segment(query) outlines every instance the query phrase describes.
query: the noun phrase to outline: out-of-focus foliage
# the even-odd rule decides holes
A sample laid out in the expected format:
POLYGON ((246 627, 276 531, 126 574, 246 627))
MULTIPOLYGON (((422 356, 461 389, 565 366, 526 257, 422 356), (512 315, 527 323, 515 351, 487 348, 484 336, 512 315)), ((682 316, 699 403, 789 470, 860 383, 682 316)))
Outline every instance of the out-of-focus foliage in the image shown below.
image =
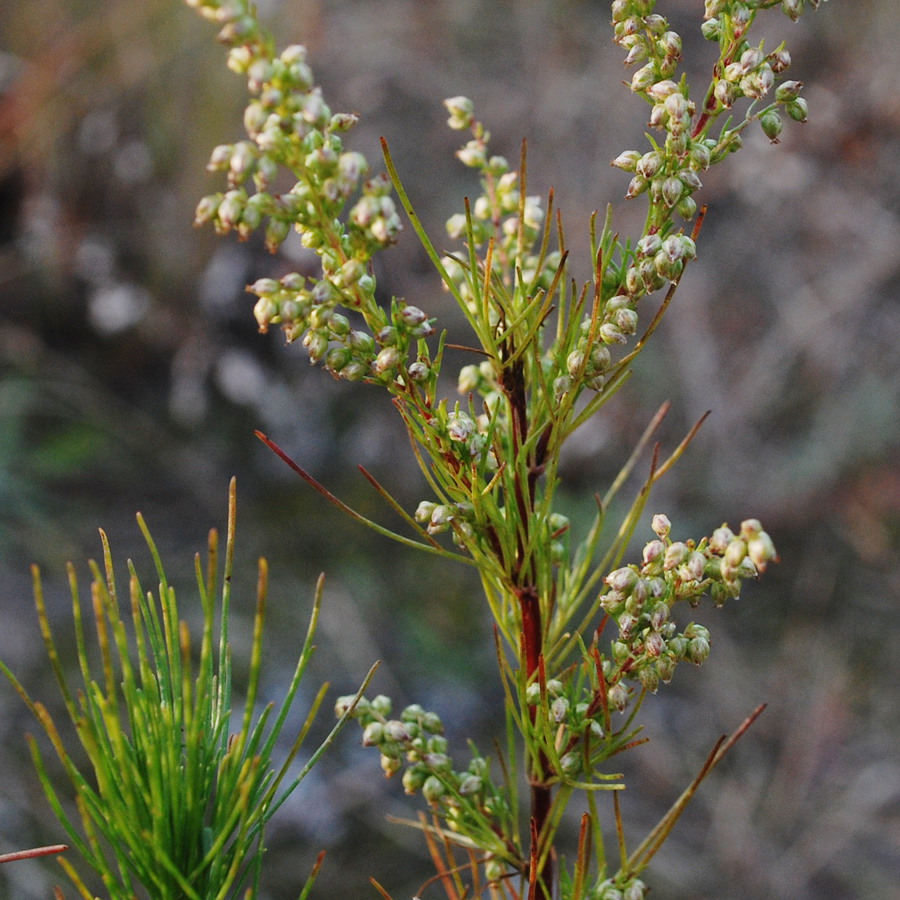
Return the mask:
MULTIPOLYGON (((244 532, 286 577, 272 587, 273 643, 289 666, 304 627, 295 603, 323 567, 328 571, 319 654, 342 693, 358 683, 373 659, 384 657, 381 686, 398 698, 437 657, 455 660, 426 702, 468 731, 478 725, 491 661, 470 658, 470 630, 486 628, 465 578, 358 532, 282 472, 251 434, 260 427, 342 497, 358 488, 352 464, 363 463, 395 491, 420 495, 403 437, 365 385, 335 390, 277 335, 257 336, 243 285, 274 268, 261 246, 219 241, 190 227, 208 147, 239 131, 244 84, 228 80, 203 23, 175 0, 32 0, 0 7, 0 592, 2 651, 29 685, 42 678, 38 635, 29 631, 27 562, 55 563, 96 552, 96 525, 128 553, 135 509, 173 530, 159 537, 162 553, 199 546, 229 476, 237 473, 245 497, 244 532)), ((717 737, 762 700, 771 707, 675 832, 657 868, 672 879, 657 889, 667 897, 891 897, 900 858, 895 821, 900 795, 897 617, 900 537, 900 305, 897 297, 900 226, 899 18, 893 0, 834 0, 790 32, 797 77, 807 82, 811 121, 772 149, 761 135, 742 153, 743 179, 737 187, 711 177, 700 198, 710 204, 701 250, 678 292, 679 313, 656 336, 666 347, 645 360, 629 388, 628 409, 646 397, 645 420, 607 415, 603 427, 586 431, 566 464, 589 509, 592 492, 664 398, 674 400, 669 437, 674 441, 708 408, 713 416, 667 483, 665 503, 689 529, 715 516, 738 520, 750 509, 766 522, 784 560, 770 581, 722 619, 731 641, 715 650, 726 679, 683 679, 652 726, 680 737, 647 745, 639 774, 666 807, 717 737)), ((579 0, 407 2, 403 0, 273 0, 259 5, 284 41, 302 40, 334 105, 362 114, 353 141, 374 160, 379 134, 389 139, 408 191, 435 235, 469 184, 444 127, 443 97, 465 92, 492 126, 493 145, 513 158, 527 135, 532 189, 553 187, 573 244, 592 210, 624 194, 625 181, 608 161, 645 128, 626 89, 600 107, 598 85, 627 77, 608 33, 609 4, 579 0)), ((365 793, 353 770, 372 763, 347 742, 309 779, 271 840, 271 865, 290 871, 298 849, 331 848, 317 886, 320 897, 363 891, 373 874, 399 896, 420 884, 414 847, 397 848, 402 832, 384 828, 384 811, 410 814, 400 801, 365 793)), ((52 820, 30 778, 15 699, 1 696, 0 850, 53 841, 52 820)), ((397 296, 441 298, 411 234, 384 259, 378 281, 397 296)), ((15 863, 0 874, 0 897, 46 897, 50 891, 36 864, 15 863)), ((364 487, 353 503, 368 515, 391 516, 364 487)), ((636 832, 659 811, 627 805, 636 832)), ((690 0, 671 0, 673 22, 690 0)))

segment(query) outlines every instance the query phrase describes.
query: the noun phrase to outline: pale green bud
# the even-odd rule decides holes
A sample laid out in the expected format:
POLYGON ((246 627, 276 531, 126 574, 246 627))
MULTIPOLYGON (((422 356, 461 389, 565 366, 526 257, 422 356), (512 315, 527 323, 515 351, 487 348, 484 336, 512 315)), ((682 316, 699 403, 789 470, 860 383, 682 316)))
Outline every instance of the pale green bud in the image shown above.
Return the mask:
POLYGON ((808 122, 808 105, 806 99, 800 97, 785 104, 785 109, 792 120, 802 123, 808 122))
POLYGON ((627 686, 621 682, 617 682, 609 687, 607 696, 609 705, 622 712, 627 705, 629 692, 627 686))
POLYGON ((476 426, 472 418, 465 413, 461 412, 450 417, 448 421, 447 430, 450 439, 457 442, 463 442, 468 440, 476 430, 476 426))
POLYGON ((483 780, 475 774, 469 774, 463 778, 459 785, 458 790, 462 796, 467 796, 478 793, 483 788, 483 780))
POLYGON ((644 92, 653 86, 657 77, 655 63, 651 62, 646 64, 636 71, 633 76, 630 85, 633 92, 644 92))
POLYGON ((372 721, 366 725, 363 732, 363 736, 362 740, 363 746, 374 746, 382 743, 385 738, 384 727, 380 721, 372 721))
POLYGON ((196 208, 194 221, 194 225, 199 227, 213 220, 216 216, 218 209, 223 197, 224 196, 220 193, 203 197, 196 208))
POLYGON ((668 207, 674 207, 680 200, 684 192, 684 185, 682 181, 679 177, 673 175, 668 177, 663 181, 661 193, 663 200, 668 207))
POLYGON ((401 361, 401 354, 397 348, 389 346, 382 349, 375 357, 374 366, 376 372, 382 374, 395 370, 401 361))
POLYGON ((612 323, 603 323, 599 329, 599 336, 602 341, 607 344, 618 343, 627 343, 627 338, 617 326, 612 323))
POLYGON ((660 170, 664 161, 662 153, 654 150, 644 154, 638 161, 635 168, 636 172, 643 177, 649 179, 654 177, 660 170))
POLYGON ((803 82, 792 80, 786 81, 779 85, 775 92, 776 100, 783 103, 798 99, 803 86, 803 82))
POLYGON ((469 98, 462 96, 457 96, 443 100, 444 104, 451 117, 446 121, 449 127, 455 130, 464 130, 470 128, 474 122, 474 104, 469 98))
POLYGON ((695 637, 688 642, 685 657, 691 662, 697 665, 701 665, 708 658, 710 651, 710 643, 708 637, 695 637))
POLYGON ((638 151, 630 150, 622 153, 611 162, 612 166, 619 168, 625 171, 632 172, 636 172, 637 163, 642 159, 642 155, 638 151))
POLYGON ((644 882, 639 879, 636 879, 630 883, 623 893, 623 900, 644 900, 647 892, 647 888, 644 882))
POLYGON ((720 19, 715 16, 704 21, 701 26, 701 32, 704 38, 709 41, 714 41, 718 40, 722 30, 722 23, 720 19))
POLYGON ((651 99, 657 102, 663 102, 669 97, 680 92, 677 83, 670 79, 666 79, 655 82, 647 92, 651 99))
POLYGON ((391 714, 392 702, 390 698, 385 695, 379 694, 370 703, 371 710, 378 715, 386 718, 391 714))
POLYGON ((777 111, 773 110, 768 110, 760 119, 760 124, 765 135, 773 143, 778 143, 780 134, 783 128, 783 123, 781 118, 777 111))
POLYGON ((407 795, 412 795, 420 790, 428 776, 428 772, 424 767, 418 766, 412 766, 407 768, 402 777, 402 784, 404 791, 407 795))
POLYGON ((270 297, 260 297, 254 306, 253 313, 258 325, 260 332, 265 333, 268 329, 269 325, 278 313, 278 307, 270 297))
POLYGON ((420 383, 426 381, 431 375, 431 371, 428 365, 423 361, 416 361, 409 365, 407 372, 408 376, 413 382, 420 383))
POLYGON ((550 706, 550 715, 553 721, 559 724, 565 721, 569 708, 569 701, 564 697, 557 697, 550 706))
POLYGON ((747 545, 745 541, 736 538, 727 545, 724 555, 724 561, 730 566, 734 568, 739 566, 747 554, 747 545))
POLYGON ((457 151, 456 156, 467 166, 475 168, 483 167, 487 164, 486 147, 483 141, 475 140, 470 140, 464 147, 457 151))
POLYGON ((438 802, 445 793, 445 788, 440 779, 433 775, 429 775, 425 780, 422 786, 422 794, 428 802, 434 804, 438 802))

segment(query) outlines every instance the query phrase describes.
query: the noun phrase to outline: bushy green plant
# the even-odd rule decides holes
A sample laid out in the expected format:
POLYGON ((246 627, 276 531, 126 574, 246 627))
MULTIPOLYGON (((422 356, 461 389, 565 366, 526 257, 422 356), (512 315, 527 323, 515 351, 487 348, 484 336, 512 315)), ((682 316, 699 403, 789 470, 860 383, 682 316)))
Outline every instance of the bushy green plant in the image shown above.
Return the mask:
MULTIPOLYGON (((140 514, 137 520, 154 562, 159 581, 157 594, 143 589, 135 567, 129 560, 127 590, 120 593, 109 543, 102 532, 103 566, 91 561, 91 609, 99 656, 99 673, 92 668, 93 651, 74 567, 69 567, 75 642, 83 686, 73 693, 47 615, 39 571, 33 569, 35 598, 45 648, 87 765, 80 765, 75 750, 44 704, 33 699, 4 663, 0 668, 29 707, 49 739, 74 791, 78 820, 71 818, 62 794, 50 777, 38 742, 29 736, 33 759, 46 794, 73 847, 100 878, 109 900, 131 900, 140 894, 157 900, 215 900, 258 896, 265 827, 278 808, 310 770, 345 721, 341 720, 295 776, 289 773, 328 687, 319 689, 306 718, 283 761, 275 763, 276 747, 312 653, 323 583, 320 579, 300 656, 280 707, 268 704, 257 717, 255 711, 261 672, 268 575, 265 561, 261 559, 246 695, 234 696, 229 625, 234 556, 236 499, 232 480, 220 603, 215 599, 219 588, 220 549, 217 531, 210 531, 207 566, 196 556, 196 572, 202 620, 199 648, 194 645, 150 533, 140 514), (243 698, 244 710, 233 732, 233 704, 243 698)), ((77 867, 62 856, 59 861, 84 899, 95 897, 77 867)), ((318 859, 301 895, 306 897, 322 859, 318 859)))
MULTIPOLYGON (((221 26, 231 68, 246 75, 252 96, 244 118, 249 139, 215 148, 209 169, 228 173, 228 190, 202 200, 196 220, 244 236, 264 224, 269 249, 275 250, 293 227, 321 262, 321 275, 261 279, 251 286, 260 330, 277 325, 336 377, 382 385, 391 394, 433 495, 409 513, 375 485, 417 535, 397 539, 477 567, 496 627, 497 654, 506 700, 507 746, 493 763, 473 747, 466 765, 453 764, 439 718, 414 704, 396 716, 383 695, 356 705, 365 744, 378 748, 386 775, 403 772, 403 788, 424 796, 432 818, 421 820, 449 897, 478 893, 486 882, 492 896, 638 898, 646 891, 641 875, 699 783, 734 740, 723 742, 674 808, 636 849, 626 849, 619 811, 620 780, 608 760, 641 741, 636 717, 644 699, 671 679, 679 661, 704 662, 710 650, 709 631, 699 623, 676 626, 672 608, 710 595, 717 606, 739 595, 743 579, 759 575, 776 555, 771 540, 755 518, 699 539, 678 537, 666 515, 656 514, 639 563, 622 564, 654 485, 682 453, 693 433, 665 460, 656 446, 648 474, 621 523, 612 527, 605 515, 662 415, 658 416, 605 495, 585 536, 575 536, 555 501, 563 443, 616 393, 668 307, 686 265, 695 257, 700 219, 695 195, 705 171, 740 149, 743 130, 755 122, 776 143, 785 117, 804 122, 807 110, 799 82, 782 79, 791 59, 783 43, 771 51, 749 40, 757 16, 777 6, 794 20, 803 12, 803 0, 706 0, 701 31, 720 50, 709 81, 698 93, 679 72, 683 42, 651 0, 616 0, 611 5, 615 39, 636 69, 630 87, 650 108, 649 150, 626 150, 612 162, 631 175, 626 197, 647 197, 647 215, 641 236, 622 242, 613 231, 611 215, 590 224, 593 279, 580 286, 571 279, 562 221, 527 191, 525 149, 518 170, 490 150, 489 134, 465 96, 446 100, 450 127, 470 134, 457 157, 478 173, 482 192, 446 225, 461 249, 442 256, 422 228, 385 144, 387 176, 371 174, 361 154, 344 149, 342 136, 355 117, 332 113, 315 82, 302 46, 279 53, 246 2, 187 1, 221 26), (394 242, 402 225, 389 191, 392 185, 439 275, 468 321, 475 360, 458 374, 458 401, 440 396, 439 381, 447 341, 427 312, 398 298, 380 306, 370 265, 373 254, 394 242), (579 793, 586 798, 577 855, 571 869, 558 858, 557 837, 564 814, 579 793), (617 854, 607 856, 596 799, 599 791, 613 791, 617 854), (641 326, 642 299, 665 290, 661 307, 641 326), (276 174, 286 168, 295 185, 283 194, 270 190, 276 174), (464 864, 457 867, 452 847, 463 848, 464 864), (520 796, 521 774, 530 788, 527 800, 520 796)), ((298 464, 287 460, 303 477, 327 494, 298 464)), ((336 706, 346 715, 351 697, 336 706)))
MULTIPOLYGON (((754 517, 696 538, 681 534, 662 512, 645 518, 652 489, 683 454, 701 422, 668 454, 654 441, 664 404, 597 502, 593 520, 578 534, 559 503, 564 444, 614 397, 671 305, 685 268, 696 256, 703 215, 696 198, 706 171, 735 154, 753 124, 776 144, 786 119, 803 122, 808 112, 799 82, 786 79, 789 51, 751 40, 758 19, 779 10, 795 21, 815 0, 707 0, 697 24, 717 52, 709 79, 697 87, 682 74, 682 39, 651 0, 612 0, 613 35, 634 70, 629 86, 649 109, 648 147, 622 152, 611 164, 630 175, 625 197, 647 202, 641 234, 621 240, 609 211, 590 220, 590 278, 580 284, 572 273, 563 225, 552 199, 529 195, 525 144, 517 167, 491 148, 489 131, 464 95, 445 100, 451 128, 467 134, 457 158, 478 175, 478 191, 446 225, 455 249, 441 253, 422 226, 386 143, 383 175, 343 142, 357 117, 332 111, 315 80, 302 45, 278 49, 248 0, 186 0, 219 28, 232 70, 246 77, 251 97, 243 117, 247 138, 214 149, 208 168, 227 177, 225 189, 200 201, 195 221, 244 239, 260 228, 274 253, 294 229, 320 262, 320 272, 259 279, 249 287, 260 331, 277 326, 333 377, 384 387, 401 417, 431 495, 408 510, 366 471, 371 484, 410 528, 398 534, 350 509, 265 436, 259 436, 303 478, 352 517, 409 546, 475 568, 494 622, 505 730, 491 757, 470 743, 463 763, 448 744, 440 717, 415 703, 396 713, 385 695, 341 697, 335 712, 360 721, 363 743, 378 750, 383 771, 426 802, 419 821, 446 896, 581 900, 638 900, 646 895, 645 870, 699 785, 761 711, 715 745, 700 773, 637 847, 625 841, 616 756, 642 743, 639 711, 684 661, 702 665, 710 654, 711 634, 699 621, 680 622, 679 610, 709 597, 719 607, 777 558, 771 538, 754 517), (381 303, 371 263, 375 255, 395 243, 402 229, 401 208, 469 327, 467 335, 451 338, 421 306, 396 298, 381 303), (472 362, 453 374, 457 397, 445 396, 445 350, 450 347, 470 353, 472 362), (573 813, 581 819, 580 835, 566 860, 560 828, 573 813), (620 495, 643 465, 638 490, 624 505, 620 495), (636 562, 629 554, 638 535, 646 539, 636 562), (625 513, 611 522, 614 501, 625 513)), ((196 680, 189 643, 153 544, 142 523, 161 581, 158 602, 144 592, 130 567, 133 648, 120 613, 109 547, 104 546, 105 572, 95 565, 92 596, 103 665, 99 679, 90 672, 75 576, 71 586, 84 693, 74 697, 61 668, 36 578, 36 597, 47 649, 72 720, 93 768, 95 784, 76 768, 54 723, 4 666, 4 672, 39 718, 75 788, 82 828, 70 820, 34 746, 35 761, 48 796, 75 846, 100 875, 111 897, 131 897, 139 884, 153 897, 224 897, 258 890, 264 825, 294 784, 281 786, 310 718, 283 767, 271 769, 271 753, 311 651, 312 626, 286 699, 267 732, 268 710, 253 724, 265 590, 263 566, 246 711, 236 736, 229 736, 231 685, 227 627, 233 521, 232 504, 217 654, 213 637, 214 564, 198 574, 204 621, 196 680)), ((83 897, 91 895, 72 865, 63 862, 83 897)))
MULTIPOLYGON (((808 5, 801 0, 707 0, 698 25, 718 51, 708 82, 696 87, 681 72, 683 40, 651 0, 613 0, 613 37, 635 69, 629 87, 649 108, 648 149, 623 151, 611 164, 630 174, 626 197, 647 199, 642 234, 621 241, 608 213, 590 222, 591 280, 579 285, 570 273, 565 234, 552 200, 528 194, 524 144, 518 169, 491 149, 490 133, 463 95, 446 100, 450 127, 468 135, 456 156, 479 176, 480 190, 446 226, 458 249, 441 254, 422 227, 385 143, 386 174, 373 174, 362 155, 343 146, 355 116, 333 113, 316 84, 303 47, 296 44, 279 53, 250 5, 242 0, 188 0, 203 16, 219 24, 230 68, 247 77, 251 97, 244 118, 248 139, 215 148, 208 169, 226 174, 228 188, 201 201, 196 221, 244 237, 261 227, 273 252, 294 228, 320 261, 321 273, 260 279, 250 286, 260 331, 278 326, 334 377, 383 386, 400 414, 432 495, 411 512, 366 475, 412 530, 396 539, 477 568, 497 632, 497 656, 505 697, 506 743, 492 761, 472 746, 468 763, 453 762, 439 717, 415 704, 395 715, 388 698, 363 699, 355 708, 365 743, 378 749, 385 774, 401 773, 405 792, 424 796, 430 816, 421 821, 448 896, 470 896, 485 887, 494 897, 638 898, 644 896, 643 872, 697 786, 735 739, 719 744, 695 782, 639 847, 627 848, 617 799, 623 784, 610 760, 642 741, 637 716, 644 699, 672 678, 679 662, 704 663, 710 651, 710 632, 699 622, 677 625, 673 610, 710 596, 716 606, 738 597, 744 580, 761 574, 777 553, 756 518, 697 539, 680 534, 664 514, 655 514, 639 562, 625 562, 654 486, 684 451, 695 431, 666 457, 656 444, 643 483, 620 522, 606 521, 610 509, 665 412, 663 408, 603 495, 587 533, 576 535, 556 499, 565 442, 616 394, 672 301, 685 267, 696 255, 702 215, 695 197, 706 171, 741 149, 743 131, 756 123, 775 144, 786 120, 806 121, 800 82, 784 79, 791 60, 784 43, 771 50, 751 39, 758 18, 777 8, 795 21, 808 5), (422 307, 398 298, 379 304, 370 260, 397 240, 402 225, 391 189, 468 324, 470 335, 452 339, 474 359, 457 374, 458 400, 443 396, 440 381, 449 338, 422 307), (581 837, 571 866, 559 857, 559 826, 578 795, 584 798, 581 837), (605 844, 597 798, 600 791, 613 793, 615 850, 605 844), (292 188, 274 191, 276 174, 287 171, 292 188), (648 294, 664 293, 657 310, 646 310, 648 294)), ((264 437, 298 473, 336 503, 326 489, 264 437)), ((351 697, 336 707, 346 715, 351 697)))

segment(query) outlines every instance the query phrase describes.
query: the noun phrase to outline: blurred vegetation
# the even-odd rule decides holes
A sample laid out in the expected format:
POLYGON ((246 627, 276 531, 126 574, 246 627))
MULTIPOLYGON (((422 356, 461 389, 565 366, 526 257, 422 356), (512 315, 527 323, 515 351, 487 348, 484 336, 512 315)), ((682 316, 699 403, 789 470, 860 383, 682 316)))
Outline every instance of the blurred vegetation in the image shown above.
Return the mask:
MULTIPOLYGON (((148 571, 132 515, 140 508, 168 558, 188 561, 212 524, 223 524, 228 477, 239 476, 239 554, 268 556, 272 574, 270 695, 277 697, 303 635, 311 586, 321 569, 328 574, 314 681, 327 678, 344 694, 382 657, 379 688, 401 700, 430 671, 432 697, 414 697, 454 722, 460 736, 494 731, 491 644, 471 575, 407 553, 349 524, 290 475, 252 435, 260 427, 332 489, 368 514, 391 518, 354 469, 361 462, 413 506, 424 495, 398 423, 364 386, 333 385, 276 335, 256 335, 244 284, 297 261, 273 259, 258 244, 221 241, 190 227, 210 147, 239 136, 244 91, 203 24, 177 0, 31 0, 0 6, 0 653, 36 697, 51 696, 30 599, 27 563, 42 564, 51 617, 66 614, 63 562, 98 555, 97 526, 148 571)), ((714 413, 657 500, 689 531, 754 514, 764 520, 783 557, 771 579, 717 619, 712 666, 680 675, 655 714, 639 772, 647 791, 624 805, 637 831, 679 792, 715 740, 761 701, 771 706, 676 830, 655 868, 657 892, 667 898, 896 898, 900 855, 900 663, 893 647, 900 638, 900 352, 900 93, 900 20, 894 0, 835 0, 790 30, 795 76, 807 83, 811 122, 787 131, 777 148, 758 135, 736 161, 741 175, 715 173, 703 190, 711 211, 673 313, 627 389, 566 460, 570 490, 587 505, 663 399, 674 401, 664 438, 673 445, 707 408, 714 413)), ((513 157, 527 136, 532 188, 553 187, 576 255, 590 212, 613 198, 621 233, 631 228, 623 177, 607 164, 616 153, 641 141, 643 110, 623 87, 620 57, 608 38, 608 3, 585 0, 271 0, 258 4, 284 42, 302 41, 333 108, 362 114, 353 145, 376 160, 379 135, 387 136, 410 194, 435 237, 471 183, 455 159, 440 100, 457 92, 471 95, 499 150, 513 157)), ((365 895, 372 874, 399 896, 412 894, 429 871, 416 837, 385 822, 385 811, 409 815, 403 798, 345 738, 272 825, 271 896, 284 897, 321 847, 329 848, 317 896, 365 895)), ((0 852, 60 838, 25 754, 26 711, 6 692, 0 694, 0 852)), ((443 301, 410 232, 378 272, 383 289, 433 310, 443 301)), ((0 898, 47 898, 55 874, 47 864, 16 862, 0 870, 0 898)), ((236 591, 237 611, 252 616, 252 584, 236 591)), ((672 0, 668 7, 695 13, 699 0, 672 0)), ((447 304, 441 324, 458 324, 447 304)))

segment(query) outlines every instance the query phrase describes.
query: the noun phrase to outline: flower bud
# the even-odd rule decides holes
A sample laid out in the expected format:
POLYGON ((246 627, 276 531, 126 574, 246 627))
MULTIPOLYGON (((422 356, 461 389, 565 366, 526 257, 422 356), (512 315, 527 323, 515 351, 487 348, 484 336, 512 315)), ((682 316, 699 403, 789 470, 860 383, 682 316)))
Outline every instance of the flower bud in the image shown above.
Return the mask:
POLYGON ((390 346, 382 349, 375 358, 374 365, 375 371, 379 374, 383 374, 395 370, 401 361, 401 353, 396 347, 390 346))
POLYGON ((655 658, 660 656, 666 648, 666 642, 662 635, 656 631, 651 631, 648 635, 645 641, 645 649, 648 655, 655 658))
POLYGON ((643 549, 642 557, 644 565, 650 565, 664 558, 666 550, 665 544, 660 540, 656 540, 647 543, 643 549))
POLYGON ((352 360, 352 353, 348 347, 333 347, 325 354, 325 364, 327 368, 335 372, 339 372, 349 364, 352 360))
POLYGON ((565 721, 569 710, 569 701, 564 697, 560 696, 555 699, 551 705, 550 710, 550 714, 551 718, 555 723, 559 724, 565 721))
POLYGON ((612 323, 605 323, 600 326, 599 332, 599 336, 602 341, 607 344, 618 343, 627 343, 627 337, 617 326, 612 323))
POLYGON ((364 728, 362 740, 363 746, 374 746, 380 744, 385 739, 384 730, 382 723, 376 720, 371 722, 364 728))
POLYGON ((768 110, 760 119, 760 124, 765 135, 773 143, 778 143, 780 134, 783 128, 783 124, 780 116, 776 110, 768 110))
POLYGON ((712 551, 720 555, 724 553, 730 543, 735 537, 734 533, 726 526, 722 526, 714 531, 709 540, 709 546, 712 551))
POLYGON ((613 590, 623 594, 629 594, 638 581, 638 575, 631 567, 622 567, 610 573, 604 580, 613 590))
POLYGON ((635 168, 636 172, 645 178, 649 179, 654 177, 663 165, 664 159, 662 153, 654 150, 644 154, 638 161, 635 168))
POLYGON ((671 523, 668 517, 663 514, 655 514, 653 517, 651 526, 653 531, 661 538, 665 538, 669 533, 671 529, 671 523))
POLYGON ((427 315, 419 308, 415 306, 409 305, 403 308, 400 312, 399 317, 402 322, 409 326, 416 326, 421 324, 427 320, 427 315))
POLYGON ((437 504, 431 501, 421 501, 418 506, 414 515, 414 517, 419 523, 430 521, 432 515, 437 505, 437 504))
POLYGON ((803 82, 792 80, 781 83, 776 90, 775 98, 778 102, 785 103, 789 101, 796 100, 799 96, 803 86, 803 82))
POLYGON ((680 200, 684 191, 684 185, 679 177, 672 175, 664 179, 662 186, 662 199, 669 208, 674 207, 680 200))
POLYGON ((642 159, 642 155, 638 151, 630 150, 622 153, 611 162, 612 167, 613 166, 629 172, 635 172, 638 162, 642 159))
POLYGON ((607 698, 610 705, 620 711, 624 710, 628 702, 628 687, 621 682, 617 682, 608 688, 607 698))
POLYGON ((278 307, 270 297, 260 297, 254 306, 253 313, 261 333, 266 333, 269 325, 278 313, 278 307))
POLYGON ((729 543, 725 550, 724 557, 725 564, 735 568, 738 567, 747 555, 747 545, 745 541, 739 539, 735 539, 729 543))
POLYGON ((660 678, 658 673, 655 668, 645 664, 638 672, 638 678, 643 688, 652 693, 656 693, 659 683, 660 678))
POLYGON ((687 546, 682 542, 674 542, 668 547, 666 552, 663 566, 666 571, 670 570, 682 564, 688 556, 690 552, 687 546))
POLYGON ((692 580, 700 581, 704 578, 707 560, 703 553, 697 551, 693 551, 688 558, 685 567, 692 580))
POLYGON ((803 0, 781 0, 782 11, 794 21, 798 20, 802 14, 803 0))
POLYGON ((421 766, 410 766, 404 773, 402 777, 402 785, 406 794, 412 795, 421 789, 428 775, 427 769, 421 766))
POLYGON ((475 140, 471 140, 462 148, 456 152, 456 156, 467 166, 477 168, 485 166, 487 162, 486 153, 486 147, 483 141, 475 140))
POLYGON ((704 38, 709 41, 714 41, 718 40, 722 30, 722 21, 715 16, 704 21, 701 26, 701 32, 704 38))
MULTIPOLYGON (((346 714, 353 704, 356 699, 354 694, 339 696, 335 702, 334 712, 335 717, 339 718, 346 714)), ((359 716, 368 706, 368 701, 363 697, 361 697, 354 708, 354 717, 359 716)))
POLYGON ((656 79, 656 68, 655 63, 649 62, 635 72, 632 78, 630 86, 632 91, 637 93, 646 91, 653 86, 656 79))
POLYGON ((382 752, 380 759, 380 763, 386 777, 391 777, 397 773, 402 767, 402 760, 397 756, 393 756, 382 752))
POLYGON ((440 779, 433 775, 429 775, 425 780, 422 786, 422 794, 429 803, 436 804, 445 793, 445 788, 440 779))
POLYGON ((639 175, 635 175, 630 181, 625 195, 626 199, 631 199, 638 196, 646 190, 648 186, 648 180, 639 175))
POLYGON ((808 118, 808 104, 804 98, 800 97, 785 104, 785 109, 791 119, 804 124, 808 118))
POLYGON ((475 422, 466 414, 461 412, 450 417, 448 421, 447 430, 450 439, 457 442, 463 442, 468 440, 476 430, 475 422))
POLYGON ((691 662, 697 665, 701 665, 708 658, 710 651, 710 643, 708 637, 695 637, 688 642, 686 653, 686 658, 691 662))
POLYGON ((469 98, 462 96, 457 96, 443 100, 444 104, 450 115, 447 123, 451 129, 458 130, 464 130, 471 127, 474 121, 474 104, 469 98))

